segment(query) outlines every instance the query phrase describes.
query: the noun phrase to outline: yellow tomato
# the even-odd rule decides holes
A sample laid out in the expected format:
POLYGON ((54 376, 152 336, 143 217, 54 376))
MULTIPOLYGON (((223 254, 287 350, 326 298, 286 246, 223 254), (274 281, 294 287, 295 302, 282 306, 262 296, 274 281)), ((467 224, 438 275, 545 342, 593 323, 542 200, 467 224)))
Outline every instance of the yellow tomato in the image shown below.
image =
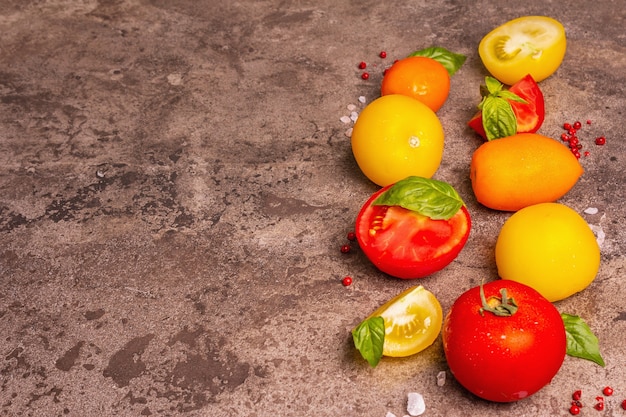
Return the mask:
POLYGON ((585 220, 572 209, 562 204, 554 203, 543 203, 526 207, 513 214, 504 224, 497 239, 495 250, 496 265, 501 278, 516 281, 532 287, 550 301, 558 301, 585 289, 594 279, 599 269, 600 261, 600 250, 594 234, 585 220))
POLYGON ((397 94, 391 94, 380 97, 366 106, 360 114, 354 126, 351 138, 352 149, 356 162, 364 174, 372 181, 382 187, 410 176, 417 176, 429 178, 437 171, 442 159, 444 143, 444 134, 442 126, 436 114, 424 104, 413 98, 397 94))
POLYGON ((551 18, 543 16, 525 16, 510 21, 494 29, 483 38, 479 45, 479 54, 486 69, 496 78, 504 84, 512 85, 530 73, 536 82, 541 81, 553 74, 560 65, 564 57, 566 49, 566 36, 564 28, 561 23, 551 18))
POLYGON ((384 321, 385 333, 383 348, 383 355, 393 357, 405 357, 419 352, 425 349, 433 343, 440 333, 443 319, 443 315, 441 306, 435 295, 420 285, 406 290, 383 305, 370 315, 370 317, 382 317, 384 321))

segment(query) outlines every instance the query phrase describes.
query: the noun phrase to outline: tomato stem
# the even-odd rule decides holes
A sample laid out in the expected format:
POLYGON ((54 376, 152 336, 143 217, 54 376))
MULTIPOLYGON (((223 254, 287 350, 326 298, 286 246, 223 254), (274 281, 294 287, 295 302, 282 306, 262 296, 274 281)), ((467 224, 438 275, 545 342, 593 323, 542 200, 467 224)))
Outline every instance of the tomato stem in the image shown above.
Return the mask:
POLYGON ((502 288, 500 291, 502 297, 500 298, 493 296, 487 300, 484 293, 483 285, 481 283, 480 288, 480 294, 482 305, 480 312, 481 316, 484 316, 484 311, 490 312, 497 316, 506 317, 511 316, 517 312, 518 306, 513 298, 508 298, 506 288, 502 288))

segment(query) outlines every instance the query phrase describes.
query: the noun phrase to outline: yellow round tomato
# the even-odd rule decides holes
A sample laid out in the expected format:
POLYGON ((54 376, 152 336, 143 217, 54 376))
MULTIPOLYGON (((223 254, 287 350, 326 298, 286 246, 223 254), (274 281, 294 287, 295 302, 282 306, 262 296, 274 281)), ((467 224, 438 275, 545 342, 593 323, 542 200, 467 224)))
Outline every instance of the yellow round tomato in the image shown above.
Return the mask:
POLYGON ((382 317, 384 321, 385 333, 383 348, 383 355, 391 357, 405 357, 420 352, 432 344, 440 334, 443 320, 443 314, 441 306, 435 295, 420 285, 409 288, 383 305, 368 317, 382 317))
POLYGON ((559 203, 543 203, 526 207, 518 211, 506 220, 497 239, 495 250, 496 265, 501 278, 516 281, 532 287, 550 301, 558 301, 585 289, 594 279, 599 269, 600 261, 600 250, 594 234, 585 220, 571 208, 559 203))
POLYGON ((555 19, 543 16, 525 16, 510 21, 494 29, 483 38, 479 45, 479 54, 486 69, 496 78, 504 84, 513 85, 529 73, 537 83, 553 74, 559 67, 564 57, 566 49, 566 35, 563 25, 555 19))
POLYGON ((354 126, 351 138, 352 151, 358 166, 369 179, 382 187, 410 176, 417 176, 429 178, 437 171, 442 159, 444 143, 444 134, 442 126, 436 114, 427 106, 414 98, 397 94, 391 94, 380 97, 368 104, 361 112, 354 126))

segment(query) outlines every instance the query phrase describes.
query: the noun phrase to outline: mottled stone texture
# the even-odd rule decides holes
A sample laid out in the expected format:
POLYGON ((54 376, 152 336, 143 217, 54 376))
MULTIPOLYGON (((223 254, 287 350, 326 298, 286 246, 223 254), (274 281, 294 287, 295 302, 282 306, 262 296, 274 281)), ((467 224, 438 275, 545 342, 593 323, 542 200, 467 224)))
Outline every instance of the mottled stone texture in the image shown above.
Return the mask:
POLYGON ((0 13, 0 416, 384 416, 388 411, 404 416, 408 391, 423 393, 429 416, 487 415, 566 416, 572 390, 583 389, 589 407, 604 385, 613 385, 617 395, 607 399, 607 408, 618 414, 618 400, 626 399, 624 274, 626 242, 624 115, 626 74, 625 11, 618 1, 524 2, 329 1, 85 0, 3 0, 0 13), (529 14, 549 15, 562 21, 568 33, 568 52, 558 73, 541 83, 548 111, 541 133, 558 138, 563 122, 591 119, 579 136, 590 156, 581 159, 586 174, 561 201, 581 213, 590 206, 599 213, 583 217, 604 235, 601 272, 589 289, 556 305, 559 310, 582 316, 598 335, 607 367, 568 357, 552 383, 534 396, 514 404, 490 404, 471 396, 454 381, 446 366, 440 339, 426 351, 408 359, 385 359, 373 370, 355 352, 349 331, 382 302, 415 283, 392 279, 377 271, 356 248, 348 255, 339 251, 360 207, 376 187, 363 177, 352 158, 346 124, 339 121, 351 103, 362 109, 357 97, 376 98, 384 66, 416 49, 439 45, 469 57, 453 79, 450 97, 438 114, 446 132, 445 160, 435 177, 452 183, 465 199, 474 221, 471 238, 460 256, 446 269, 419 282, 435 293, 446 311, 460 292, 484 280, 497 279, 492 250, 499 228, 509 214, 487 210, 474 200, 468 177, 470 155, 481 142, 465 125, 479 100, 479 86, 486 74, 476 51, 481 36, 507 19, 529 14), (357 63, 369 62, 370 80, 362 81, 357 63), (447 370, 447 384, 438 387, 435 375, 447 370), (598 134, 608 137, 604 147, 592 144, 598 134), (352 287, 340 285, 345 274, 355 278, 352 287))

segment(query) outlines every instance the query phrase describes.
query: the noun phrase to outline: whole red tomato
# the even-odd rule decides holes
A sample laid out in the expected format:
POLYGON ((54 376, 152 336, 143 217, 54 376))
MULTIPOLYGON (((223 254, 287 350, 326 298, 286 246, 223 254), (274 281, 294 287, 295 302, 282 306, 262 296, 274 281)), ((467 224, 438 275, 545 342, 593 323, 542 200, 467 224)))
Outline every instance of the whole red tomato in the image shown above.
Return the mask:
MULTIPOLYGON (((538 85, 531 75, 527 75, 508 89, 510 92, 514 93, 526 101, 525 103, 512 101, 509 101, 517 120, 517 133, 533 133, 537 131, 543 123, 545 116, 545 106, 543 94, 538 85)), ((468 123, 468 126, 486 140, 486 135, 482 121, 482 112, 478 111, 468 123)))
POLYGON ((481 286, 475 287, 462 294, 454 303, 444 321, 442 333, 444 351, 450 369, 456 380, 472 393, 484 399, 497 402, 510 402, 520 400, 533 394, 549 383, 559 370, 566 356, 566 334, 563 320, 555 306, 533 289, 521 283, 498 280, 482 285, 485 298, 481 297, 481 286))
POLYGON ((360 247, 371 262, 380 270, 394 277, 406 279, 422 278, 442 269, 457 257, 469 237, 471 222, 469 213, 452 187, 440 181, 417 177, 411 177, 383 188, 372 195, 362 207, 357 217, 355 233, 360 247), (452 209, 451 217, 447 219, 434 219, 425 214, 414 211, 398 205, 378 205, 374 203, 380 196, 392 187, 404 187, 401 194, 409 196, 432 211, 440 212, 447 203, 456 201, 460 203, 452 209), (440 192, 445 189, 450 195, 440 192))

